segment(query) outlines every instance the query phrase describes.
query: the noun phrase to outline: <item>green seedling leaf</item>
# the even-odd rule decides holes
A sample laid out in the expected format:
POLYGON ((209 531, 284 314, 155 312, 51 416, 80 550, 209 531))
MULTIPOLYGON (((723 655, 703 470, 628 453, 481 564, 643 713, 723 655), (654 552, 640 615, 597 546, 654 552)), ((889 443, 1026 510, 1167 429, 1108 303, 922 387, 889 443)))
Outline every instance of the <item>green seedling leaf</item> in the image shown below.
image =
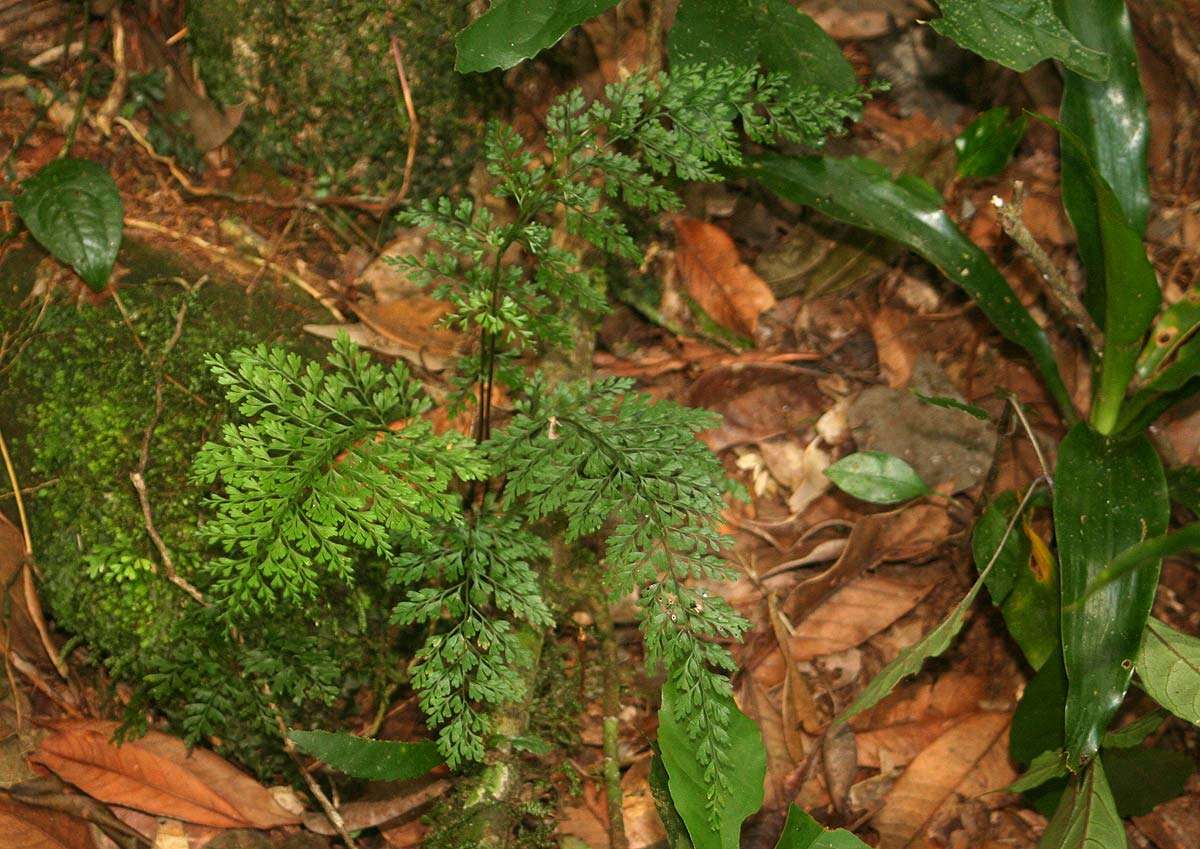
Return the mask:
MULTIPOLYGON (((995 557, 982 570, 979 578, 947 618, 915 644, 902 650, 895 659, 883 668, 845 711, 834 719, 832 728, 836 729, 858 714, 873 707, 889 694, 901 680, 918 672, 927 659, 940 655, 947 649, 964 624, 967 612, 982 589, 996 561, 995 557)), ((1017 511, 1023 510, 1040 481, 1031 486, 1017 511)), ((1007 527, 1007 533, 1011 535, 1017 520, 1015 515, 1007 527)))
POLYGON ((846 92, 857 88, 856 75, 835 41, 808 16, 784 0, 682 0, 668 39, 668 51, 672 68, 695 63, 717 65, 725 63, 741 67, 759 64, 767 71, 785 74, 794 87, 816 86, 829 91, 846 92))
POLYGON ((1200 724, 1200 638, 1179 632, 1157 619, 1151 618, 1148 623, 1136 664, 1137 673, 1144 689, 1156 702, 1181 719, 1194 724, 1200 724))
POLYGON ((1006 792, 1019 793, 1024 793, 1041 786, 1054 779, 1062 777, 1069 774, 1065 763, 1065 753, 1060 750, 1044 752, 1033 759, 1026 772, 1018 779, 1006 788, 1006 792))
POLYGON ((685 824, 695 849, 738 849, 742 822, 762 806, 766 771, 766 753, 758 726, 740 711, 730 698, 725 699, 730 716, 728 754, 732 766, 730 778, 731 791, 714 812, 709 805, 711 779, 706 778, 712 767, 698 761, 695 746, 685 727, 686 721, 699 721, 696 717, 685 718, 678 715, 677 704, 680 698, 670 680, 663 686, 658 741, 669 778, 669 791, 675 808, 685 824))
POLYGON ((1200 325, 1200 287, 1193 287, 1184 298, 1168 307, 1161 313, 1155 322, 1149 337, 1135 365, 1136 379, 1144 384, 1151 383, 1167 362, 1183 344, 1191 339, 1200 325))
POLYGON ((924 403, 948 409, 954 409, 965 413, 981 421, 989 421, 991 417, 986 411, 979 407, 949 396, 929 396, 912 389, 914 395, 924 403))
POLYGON ((983 113, 969 125, 955 140, 958 174, 965 177, 982 178, 993 176, 1001 172, 1008 163, 1025 133, 1028 122, 1027 116, 1022 115, 1012 122, 1008 122, 1008 108, 996 107, 983 113))
POLYGON ((1184 551, 1200 548, 1200 523, 1194 523, 1176 531, 1149 538, 1130 547, 1114 558, 1110 564, 1098 574, 1088 587, 1085 596, 1079 602, 1085 601, 1094 594, 1138 569, 1159 563, 1164 557, 1184 551))
POLYGON ((859 499, 877 504, 892 504, 902 502, 928 494, 930 490, 908 463, 899 457, 879 451, 865 451, 848 455, 827 468, 824 473, 842 490, 859 499))
POLYGON ((87 160, 64 158, 50 163, 22 184, 22 192, 15 200, 14 209, 35 239, 57 259, 71 266, 92 290, 99 292, 106 287, 121 243, 123 223, 123 206, 115 181, 101 165, 87 160))
MULTIPOLYGON (((1058 605, 1058 573, 1055 558, 1045 543, 1028 524, 1027 515, 1021 517, 1021 527, 1008 536, 987 581, 989 596, 1002 613, 1009 631, 1034 669, 1039 669, 1055 649, 1059 642, 1058 605)), ((976 568, 981 571, 992 558, 1017 507, 1016 493, 1006 492, 997 497, 984 512, 977 523, 971 539, 976 568)))
POLYGON ((460 73, 483 72, 497 68, 507 69, 555 44, 572 28, 615 6, 619 0, 495 0, 487 11, 458 34, 455 39, 457 54, 456 68, 460 73))
POLYGON ((1158 805, 1181 795, 1190 776, 1195 770, 1195 763, 1188 754, 1159 748, 1118 748, 1102 751, 1101 757, 1115 803, 1117 814, 1122 817, 1142 816, 1149 813, 1158 805))
POLYGON ((954 40, 961 46, 985 58, 1022 72, 1047 59, 1057 59, 1076 72, 1094 79, 1103 79, 1109 74, 1109 61, 1104 53, 1084 45, 1073 35, 1056 15, 1049 0, 936 0, 943 16, 929 23, 940 34, 954 40))
POLYGON ((846 829, 827 830, 808 814, 796 805, 791 803, 780 838, 774 849, 871 849, 868 845, 846 829))
POLYGON ((1036 363, 1050 392, 1066 416, 1074 421, 1076 412, 1061 377, 1049 340, 987 256, 959 230, 941 208, 941 200, 932 189, 914 191, 911 181, 894 181, 884 167, 863 158, 803 157, 769 153, 752 158, 742 173, 755 179, 785 199, 811 207, 831 217, 897 241, 922 256, 972 297, 983 312, 1006 338, 1025 349, 1036 363))
POLYGON ((288 736, 299 749, 350 776, 366 780, 394 781, 417 778, 444 762, 435 743, 430 741, 406 742, 369 739, 343 732, 311 731, 290 731, 288 736))
MULTIPOLYGON (((1054 0, 1055 10, 1072 34, 1089 47, 1109 54, 1111 73, 1102 81, 1092 80, 1068 67, 1064 72, 1064 91, 1059 120, 1081 141, 1084 154, 1112 191, 1131 228, 1139 238, 1144 234, 1150 203, 1147 155, 1150 130, 1145 96, 1141 84, 1131 25, 1124 0, 1054 0)), ((1064 206, 1076 230, 1079 249, 1089 280, 1083 300, 1099 324, 1105 324, 1105 248, 1098 215, 1101 203, 1091 177, 1089 164, 1069 145, 1061 150, 1061 181, 1064 206)))
POLYGON ((1163 711, 1156 710, 1138 719, 1119 729, 1107 731, 1102 739, 1102 749, 1112 749, 1131 748, 1140 745, 1150 735, 1159 729, 1165 719, 1165 715, 1163 711))
POLYGON ((1144 434, 1122 441, 1106 439, 1081 422, 1070 430, 1059 449, 1053 510, 1061 576, 1063 657, 1069 685, 1065 711, 1067 750, 1072 764, 1078 766, 1097 753, 1100 739, 1124 697, 1158 582, 1158 561, 1124 575, 1090 596, 1086 591, 1118 553, 1139 542, 1144 536, 1162 534, 1168 525, 1169 507, 1165 477, 1157 454, 1144 434))
POLYGON ((1125 849, 1127 845, 1123 823, 1116 809, 1116 805, 1103 767, 1098 759, 1092 761, 1084 773, 1073 777, 1063 794, 1056 811, 1038 845, 1038 849, 1125 849))
POLYGON ((1027 685, 1015 711, 1010 730, 1010 755, 1017 764, 1031 765, 1042 753, 1064 749, 1065 741, 1064 717, 1067 688, 1067 679, 1060 652, 1056 653, 1047 660, 1027 685))

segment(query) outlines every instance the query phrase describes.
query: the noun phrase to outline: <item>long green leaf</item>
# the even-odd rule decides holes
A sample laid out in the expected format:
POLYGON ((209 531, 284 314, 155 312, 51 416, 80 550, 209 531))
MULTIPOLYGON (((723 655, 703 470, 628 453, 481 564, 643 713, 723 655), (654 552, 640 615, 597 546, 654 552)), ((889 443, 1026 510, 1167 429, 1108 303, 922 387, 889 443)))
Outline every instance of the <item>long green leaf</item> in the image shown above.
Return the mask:
POLYGON ((596 16, 617 4, 618 0, 496 0, 485 13, 459 33, 455 39, 457 54, 456 68, 460 73, 483 72, 496 68, 507 69, 535 55, 559 41, 571 28, 596 16))
POLYGON ((1051 750, 1042 753, 1033 759, 1025 773, 1006 788, 1006 792, 1017 793, 1023 793, 1041 786, 1047 782, 1066 775, 1068 771, 1065 762, 1065 754, 1060 750, 1051 750))
POLYGON ((22 183, 22 193, 15 199, 14 208, 35 239, 57 259, 72 266, 89 287, 96 291, 103 290, 111 273, 121 243, 123 227, 123 205, 115 181, 101 165, 87 160, 64 158, 52 162, 22 183))
POLYGON ((1003 170, 1026 131, 1028 116, 1022 115, 1010 123, 1007 107, 996 107, 983 113, 962 131, 955 141, 957 160, 957 171, 960 176, 979 178, 994 176, 1003 170))
MULTIPOLYGON (((1069 68, 1064 71, 1064 91, 1059 120, 1081 141, 1087 158, 1113 191, 1126 218, 1139 239, 1145 231, 1149 207, 1148 155, 1149 125, 1146 101, 1139 77, 1138 62, 1128 13, 1124 0, 1055 0, 1055 9, 1067 27, 1084 45, 1109 54, 1111 73, 1102 81, 1088 79, 1069 68)), ((1104 324, 1106 310, 1104 252, 1098 212, 1101 205, 1089 173, 1089 166, 1071 146, 1063 146, 1061 175, 1063 203, 1076 231, 1079 248, 1089 279, 1084 301, 1099 323, 1104 324)))
POLYGON ((1083 774, 1072 779, 1062 797, 1058 807, 1038 845, 1038 849, 1126 849, 1127 845, 1123 823, 1116 810, 1116 805, 1102 765, 1098 759, 1094 759, 1083 774))
POLYGON ((722 800, 720 808, 713 812, 709 802, 712 765, 699 762, 691 738, 676 714, 677 693, 669 680, 663 687, 658 740, 663 761, 669 776, 669 790, 675 807, 686 826, 695 849, 739 849, 741 823, 763 805, 766 753, 757 725, 737 709, 730 698, 726 706, 730 713, 729 730, 729 757, 734 773, 731 779, 731 792, 722 800))
POLYGON ((355 778, 386 781, 404 780, 418 777, 444 762, 435 743, 430 741, 406 742, 369 739, 343 732, 309 731, 290 731, 288 735, 298 748, 335 768, 355 778))
POLYGON ((1200 724, 1200 638, 1179 632, 1157 619, 1152 618, 1148 623, 1136 664, 1139 679, 1148 694, 1163 707, 1180 718, 1195 724, 1200 724))
POLYGON ((1037 365, 1050 392, 1068 418, 1075 418, 1074 408, 1064 384, 1047 337, 1019 301, 1011 288, 986 255, 960 231, 942 208, 942 200, 934 188, 911 180, 894 180, 884 168, 866 159, 812 156, 798 157, 765 153, 753 159, 744 172, 789 201, 813 207, 828 216, 896 240, 929 261, 976 300, 981 310, 1005 337, 1026 350, 1037 365))
POLYGON ((846 829, 826 830, 814 818, 794 804, 790 804, 783 830, 775 849, 871 849, 868 845, 846 829))
POLYGON ((1200 523, 1194 523, 1176 531, 1148 538, 1130 547, 1115 557, 1109 565, 1097 575, 1088 588, 1083 601, 1113 582, 1122 578, 1138 568, 1153 564, 1167 556, 1189 550, 1200 548, 1200 523))
POLYGON ((1171 358, 1184 344, 1192 340, 1196 330, 1200 328, 1200 287, 1193 287, 1186 296, 1164 310, 1157 318, 1146 344, 1138 358, 1135 369, 1136 379, 1145 384, 1151 383, 1160 371, 1164 369, 1171 358))
POLYGON ((1163 534, 1169 521, 1169 500, 1161 461, 1144 434, 1122 441, 1107 439, 1081 423, 1072 428, 1060 445, 1053 508, 1061 578, 1063 658, 1069 683, 1065 713, 1066 747, 1072 764, 1079 765, 1097 752, 1101 737, 1124 697, 1158 582, 1159 563, 1130 572, 1085 599, 1088 588, 1117 555, 1149 535, 1163 534))
POLYGON ((672 68, 693 63, 745 65, 761 64, 766 70, 786 74, 794 87, 817 86, 830 91, 845 92, 857 88, 857 77, 835 41, 811 18, 785 0, 682 0, 668 39, 668 49, 672 68))
POLYGON ((1052 58, 1062 61, 1067 67, 1092 78, 1103 79, 1109 74, 1109 62, 1103 51, 1092 49, 1079 41, 1055 14, 1050 0, 936 0, 943 16, 930 22, 932 27, 938 32, 983 57, 1022 72, 1041 61, 1052 58))

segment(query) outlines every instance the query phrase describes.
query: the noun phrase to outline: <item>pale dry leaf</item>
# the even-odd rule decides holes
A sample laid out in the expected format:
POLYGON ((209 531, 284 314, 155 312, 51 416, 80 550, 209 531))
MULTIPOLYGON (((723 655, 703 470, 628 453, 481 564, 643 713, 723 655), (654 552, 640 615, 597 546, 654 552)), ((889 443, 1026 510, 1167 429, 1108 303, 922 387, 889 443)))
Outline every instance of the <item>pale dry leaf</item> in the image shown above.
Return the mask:
POLYGON ((831 729, 826 732, 822 748, 822 764, 827 788, 833 807, 844 818, 848 812, 848 803, 850 790, 856 776, 858 759, 855 734, 848 726, 842 725, 835 730, 831 729))
POLYGON ((927 745, 967 715, 980 711, 980 704, 986 697, 986 681, 980 676, 950 671, 933 682, 918 682, 904 686, 886 698, 877 706, 853 718, 850 723, 857 733, 859 766, 881 768, 884 763, 904 765, 912 761, 927 745))
POLYGON ((299 817, 283 809, 272 797, 268 789, 214 753, 200 748, 189 751, 184 741, 153 730, 141 738, 118 745, 111 741, 118 723, 96 720, 70 720, 57 723, 30 760, 46 767, 93 797, 102 801, 197 824, 225 828, 249 827, 266 828, 298 823, 299 817))
POLYGON ((675 220, 677 239, 676 260, 678 270, 689 294, 712 319, 725 328, 752 337, 757 327, 759 315, 775 304, 775 298, 767 284, 747 265, 741 261, 732 238, 721 228, 700 220, 681 217, 675 220))
POLYGON ((962 799, 972 799, 1007 786, 1017 776, 1008 759, 1008 732, 1011 716, 1005 712, 980 712, 965 717, 939 736, 916 757, 896 782, 872 823, 880 835, 879 849, 913 849, 926 846, 925 832, 938 815, 962 799))
POLYGON ((91 849, 95 846, 87 823, 57 811, 30 806, 5 798, 0 798, 0 842, 4 849, 91 849))
POLYGON ((798 662, 842 651, 859 645, 870 637, 886 628, 910 611, 932 590, 938 577, 936 573, 901 569, 897 567, 864 576, 841 588, 803 619, 795 624, 789 646, 792 658, 798 662))

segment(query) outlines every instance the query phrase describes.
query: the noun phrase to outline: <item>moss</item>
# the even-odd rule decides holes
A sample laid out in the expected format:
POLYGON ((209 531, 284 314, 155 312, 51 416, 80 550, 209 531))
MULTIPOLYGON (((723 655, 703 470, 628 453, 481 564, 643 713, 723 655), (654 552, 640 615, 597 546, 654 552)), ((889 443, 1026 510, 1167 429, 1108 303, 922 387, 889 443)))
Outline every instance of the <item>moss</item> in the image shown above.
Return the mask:
MULTIPOLYGON (((292 610, 264 619, 242 644, 229 639, 228 629, 156 572, 159 558, 147 534, 140 506, 129 476, 138 465, 142 439, 154 407, 155 372, 111 299, 96 306, 59 302, 47 308, 33 337, 0 380, 0 408, 24 486, 45 484, 27 499, 45 603, 58 626, 78 637, 114 677, 135 686, 134 713, 149 707, 190 737, 218 735, 228 750, 258 772, 271 772, 283 762, 260 696, 244 671, 261 670, 294 721, 328 721, 349 687, 369 682, 401 663, 379 643, 386 633, 381 614, 369 615, 371 596, 360 592, 326 600, 320 628, 306 629, 292 610)), ((205 492, 187 477, 194 452, 215 433, 229 412, 204 357, 261 341, 280 343, 314 356, 324 347, 298 328, 316 317, 307 304, 269 286, 247 295, 241 287, 213 282, 192 297, 181 337, 168 360, 167 371, 180 386, 165 384, 165 409, 154 432, 146 478, 156 525, 182 574, 188 576, 209 552, 199 534, 205 492)), ((195 280, 199 275, 135 244, 122 248, 121 263, 133 269, 120 290, 130 323, 151 357, 157 358, 171 334, 185 293, 172 276, 195 280)), ((20 307, 42 253, 29 248, 8 254, 0 268, 0 327, 28 326, 28 308, 20 307)), ((362 581, 364 589, 383 583, 377 574, 362 581)))
POLYGON ((414 173, 413 194, 418 197, 443 192, 464 180, 474 160, 477 115, 483 106, 500 95, 494 77, 457 74, 453 68, 453 35, 469 21, 465 4, 428 0, 347 0, 335 4, 320 0, 209 0, 188 5, 189 37, 194 58, 210 95, 225 105, 248 102, 248 110, 232 142, 246 154, 266 160, 279 169, 302 166, 335 191, 354 187, 382 193, 399 185, 407 149, 409 123, 389 48, 393 34, 399 40, 422 131, 414 173))

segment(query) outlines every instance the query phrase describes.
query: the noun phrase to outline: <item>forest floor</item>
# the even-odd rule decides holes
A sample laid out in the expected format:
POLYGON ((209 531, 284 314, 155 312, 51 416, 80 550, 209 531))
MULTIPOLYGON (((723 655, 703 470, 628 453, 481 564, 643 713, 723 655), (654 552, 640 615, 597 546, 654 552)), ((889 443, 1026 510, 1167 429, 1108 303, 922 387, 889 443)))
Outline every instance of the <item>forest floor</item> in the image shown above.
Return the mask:
MULTIPOLYGON (((975 605, 962 636, 945 655, 838 734, 825 733, 829 722, 883 665, 943 619, 975 579, 969 531, 988 494, 1018 486, 1039 474, 1039 458, 1019 425, 999 434, 965 414, 919 403, 911 390, 958 397, 999 416, 1011 392, 1031 413, 1029 426, 1053 445, 1065 429, 1036 376, 968 301, 919 259, 808 215, 734 181, 690 189, 682 215, 665 220, 647 251, 646 271, 662 284, 651 305, 626 292, 600 327, 594 373, 633 377, 647 392, 721 413, 724 424, 701 435, 751 497, 730 505, 725 520, 738 582, 719 589, 753 625, 737 653, 739 706, 761 727, 769 756, 765 810, 748 824, 743 847, 772 847, 788 802, 888 846, 1014 849, 1034 848, 1047 820, 1014 795, 995 791, 1018 776, 1006 745, 1010 720, 1029 674, 997 611, 984 599, 975 605), (833 489, 823 470, 855 445, 904 456, 942 496, 891 510, 869 506, 833 489), (721 330, 696 320, 691 304, 699 304, 721 330)), ((212 152, 203 173, 183 175, 118 126, 107 139, 85 120, 74 153, 108 166, 126 203, 126 234, 246 286, 301 287, 327 307, 326 335, 339 326, 380 355, 410 359, 433 383, 459 340, 429 325, 438 308, 379 259, 421 248, 422 233, 397 231, 381 244, 379 222, 357 210, 288 202, 288 190, 239 170, 232 153, 212 152), (246 196, 271 195, 273 206, 246 196)), ((953 139, 978 111, 998 104, 1053 113, 1060 86, 1052 72, 1019 76, 947 51, 913 15, 840 17, 831 11, 823 20, 865 76, 887 76, 893 89, 872 101, 848 136, 831 143, 837 153, 865 152, 925 178, 944 192, 952 215, 1031 305, 1038 301, 1037 271, 1002 233, 991 198, 1012 199, 1015 181, 1024 185, 1026 222, 1060 266, 1077 275, 1073 232, 1058 203, 1056 137, 1036 121, 1002 178, 971 182, 953 177, 953 139)), ((578 609, 556 633, 533 712, 533 733, 555 744, 550 755, 529 755, 524 839, 603 849, 609 842, 601 763, 600 649, 589 612, 578 609)), ((1200 159, 1178 161, 1182 136, 1171 68, 1147 48, 1144 58, 1154 137, 1150 164, 1156 193, 1148 243, 1167 301, 1180 299, 1200 273, 1200 159)), ((122 823, 162 849, 333 845, 319 813, 306 817, 310 831, 226 832, 139 815, 132 782, 93 801, 11 759, 25 753, 0 742, 0 786, 12 775, 39 782, 43 805, 82 814, 111 832, 122 823)), ((633 610, 615 609, 622 687, 620 742, 625 822, 631 849, 645 849, 665 839, 648 782, 656 718, 657 682, 644 672, 633 610)), ((588 56, 583 74, 566 80, 546 62, 527 63, 507 76, 517 128, 535 138, 552 95, 577 84, 590 94, 642 62, 645 43, 636 17, 601 16, 559 48, 588 56)), ((15 722, 98 719, 95 669, 78 667, 69 653, 66 679, 45 663, 6 666, 11 694, 0 708, 0 736, 15 737, 15 722)), ((382 796, 340 799, 347 820, 368 830, 363 846, 418 847, 429 826, 418 817, 429 788, 407 784, 382 796)), ((1194 849, 1200 829, 1200 778, 1193 776, 1185 795, 1127 823, 1130 846, 1194 849)), ((1188 564, 1167 560, 1155 612, 1184 632, 1200 630, 1200 577, 1188 564)), ((71 116, 50 111, 13 153, 10 167, 22 179, 59 154, 71 116)), ((9 488, 1 484, 0 569, 14 605, 30 600, 17 591, 23 545, 9 488)), ((1200 410, 1193 405, 1159 427, 1156 438, 1180 462, 1200 457, 1200 410)), ((35 109, 16 87, 0 91, 0 137, 16 140, 35 118, 35 109)), ((386 712, 382 735, 412 736, 421 725, 414 699, 402 695, 386 712)), ((1086 399, 1089 366, 1082 349, 1059 336, 1059 350, 1077 352, 1062 368, 1071 390, 1086 399)), ((1155 732, 1161 746, 1200 755, 1200 736, 1175 720, 1155 732)), ((1050 516, 1044 509, 1026 533, 1049 538, 1050 516)), ((6 633, 7 643, 42 644, 42 635, 6 633)), ((11 619, 12 629, 35 627, 37 610, 11 619)), ((10 204, 0 204, 5 229, 15 223, 10 204)), ((59 270, 56 285, 74 287, 69 270, 59 270)), ((28 237, 20 235, 0 248, 7 255, 28 237)), ((68 62, 65 79, 83 73, 68 62)))

